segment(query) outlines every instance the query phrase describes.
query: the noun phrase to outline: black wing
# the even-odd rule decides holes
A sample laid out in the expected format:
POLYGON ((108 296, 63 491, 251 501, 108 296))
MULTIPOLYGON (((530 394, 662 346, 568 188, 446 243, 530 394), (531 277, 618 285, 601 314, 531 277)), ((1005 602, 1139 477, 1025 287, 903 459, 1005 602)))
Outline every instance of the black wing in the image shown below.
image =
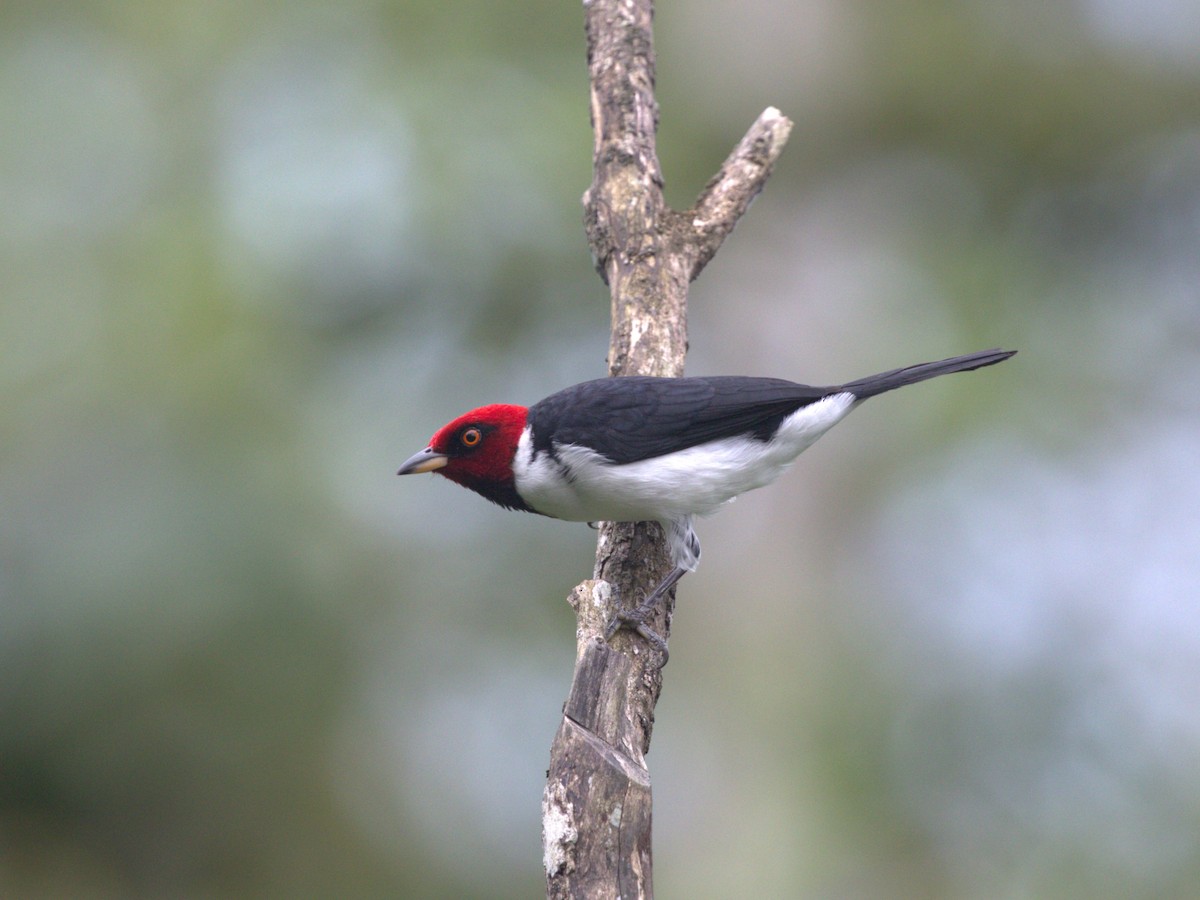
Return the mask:
POLYGON ((576 444, 591 447, 616 464, 625 464, 674 452, 717 439, 746 434, 768 441, 786 416, 837 389, 806 386, 779 379, 732 376, 669 378, 637 376, 594 380, 569 387, 535 404, 529 411, 534 449, 553 453, 553 444, 576 444))
POLYGON ((837 386, 815 387, 777 379, 736 376, 662 378, 641 376, 601 379, 578 384, 548 397, 528 410, 535 450, 553 453, 555 443, 590 446, 615 463, 624 464, 670 453, 713 440, 747 434, 764 441, 771 439, 786 415, 834 393, 849 392, 859 400, 945 374, 987 367, 1010 358, 1016 352, 993 349, 881 373, 837 386))

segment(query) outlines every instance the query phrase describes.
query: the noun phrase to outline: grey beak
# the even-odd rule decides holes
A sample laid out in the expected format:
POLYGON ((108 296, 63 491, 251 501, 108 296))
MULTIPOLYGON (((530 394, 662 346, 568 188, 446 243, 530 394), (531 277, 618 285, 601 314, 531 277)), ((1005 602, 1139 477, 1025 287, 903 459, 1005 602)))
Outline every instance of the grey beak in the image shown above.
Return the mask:
POLYGON ((414 455, 404 462, 397 473, 398 475, 415 474, 431 472, 443 467, 449 462, 449 458, 444 454, 438 453, 431 448, 427 448, 414 455))

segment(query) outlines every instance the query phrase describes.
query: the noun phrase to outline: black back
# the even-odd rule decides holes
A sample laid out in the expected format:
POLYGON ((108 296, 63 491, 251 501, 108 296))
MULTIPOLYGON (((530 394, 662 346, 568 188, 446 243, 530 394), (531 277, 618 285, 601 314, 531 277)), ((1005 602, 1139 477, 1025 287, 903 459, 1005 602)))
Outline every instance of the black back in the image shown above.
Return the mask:
POLYGON ((833 389, 796 384, 785 380, 737 376, 670 378, 637 376, 601 379, 575 385, 550 396, 529 408, 534 449, 553 453, 553 443, 589 445, 614 463, 624 464, 662 455, 714 440, 749 433, 759 440, 769 440, 787 415, 826 396, 833 389))
POLYGON ((771 439, 786 416, 829 395, 846 392, 859 400, 942 375, 981 368, 1009 359, 1016 352, 993 349, 887 371, 838 386, 814 387, 780 379, 734 376, 671 378, 640 376, 600 379, 577 384, 550 396, 531 407, 528 416, 535 450, 554 454, 554 443, 587 445, 615 463, 626 464, 692 447, 710 441, 746 434, 763 441, 771 439))

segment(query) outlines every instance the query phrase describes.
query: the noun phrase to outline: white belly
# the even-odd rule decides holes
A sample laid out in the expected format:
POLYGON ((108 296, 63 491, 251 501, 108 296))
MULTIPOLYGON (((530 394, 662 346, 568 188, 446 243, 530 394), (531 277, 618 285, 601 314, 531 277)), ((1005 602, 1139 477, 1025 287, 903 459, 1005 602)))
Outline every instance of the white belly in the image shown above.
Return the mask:
POLYGON ((738 495, 773 482, 798 455, 847 414, 855 404, 855 397, 844 393, 828 397, 803 408, 785 419, 771 442, 742 437, 714 441, 652 459, 620 465, 609 462, 591 449, 573 445, 559 445, 555 448, 557 460, 544 452, 531 461, 531 438, 529 429, 521 436, 514 463, 516 486, 523 499, 538 512, 569 521, 669 521, 692 515, 706 515, 738 495))

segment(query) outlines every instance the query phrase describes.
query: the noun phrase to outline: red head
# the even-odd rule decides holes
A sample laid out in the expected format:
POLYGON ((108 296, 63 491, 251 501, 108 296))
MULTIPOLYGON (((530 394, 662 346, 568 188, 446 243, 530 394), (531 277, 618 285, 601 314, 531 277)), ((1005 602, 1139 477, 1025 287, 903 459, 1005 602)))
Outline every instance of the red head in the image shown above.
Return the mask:
POLYGON ((450 422, 435 433, 428 447, 405 462, 397 474, 435 472, 505 507, 517 509, 529 509, 516 491, 512 466, 518 443, 527 419, 527 409, 522 406, 495 404, 475 409, 450 422))

